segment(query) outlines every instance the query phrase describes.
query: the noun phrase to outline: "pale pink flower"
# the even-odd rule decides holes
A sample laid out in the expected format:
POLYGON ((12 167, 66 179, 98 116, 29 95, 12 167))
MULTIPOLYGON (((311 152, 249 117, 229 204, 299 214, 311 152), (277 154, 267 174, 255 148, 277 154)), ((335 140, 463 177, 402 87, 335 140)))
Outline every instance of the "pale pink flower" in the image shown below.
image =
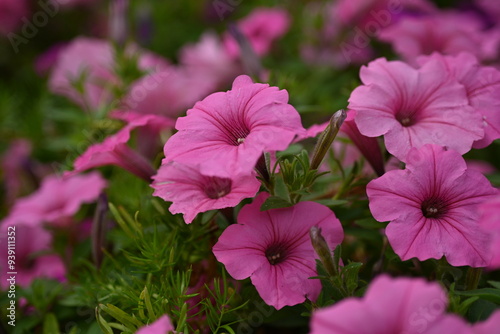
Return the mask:
POLYGON ((388 151, 400 160, 404 161, 409 150, 413 147, 420 147, 425 144, 436 144, 453 149, 463 154, 470 150, 474 141, 483 138, 484 134, 482 118, 469 104, 465 88, 450 76, 446 68, 436 60, 431 60, 418 69, 413 68, 405 63, 398 61, 388 61, 384 58, 380 58, 361 68, 360 75, 363 85, 356 88, 352 93, 349 99, 349 108, 357 112, 355 121, 361 133, 366 136, 373 137, 384 135, 385 144, 388 151))
POLYGON ((432 60, 440 61, 448 70, 451 76, 464 86, 466 90, 470 105, 482 116, 485 134, 483 139, 476 141, 473 146, 475 148, 483 148, 491 144, 493 140, 500 138, 500 98, 498 92, 500 89, 500 71, 492 67, 482 66, 472 54, 462 53, 456 56, 444 56, 434 52, 431 56, 418 58, 417 60, 419 64, 424 64, 432 60))
POLYGON ((492 198, 499 193, 481 173, 467 169, 465 161, 458 153, 452 150, 447 151, 436 145, 426 145, 419 149, 411 149, 407 158, 406 169, 390 171, 367 185, 370 209, 375 219, 382 222, 390 221, 386 229, 386 234, 393 249, 404 261, 414 257, 422 261, 430 258, 439 259, 444 256, 452 266, 484 267, 489 263, 491 255, 489 251, 490 235, 480 228, 480 213, 478 209, 480 204, 492 198))
POLYGON ((90 203, 95 201, 106 186, 106 181, 101 177, 99 173, 95 172, 83 175, 76 175, 69 177, 63 177, 51 175, 44 178, 39 189, 30 195, 17 200, 9 215, 4 220, 14 224, 23 223, 31 226, 38 225, 42 223, 63 224, 76 213, 84 203, 90 203))
POLYGON ((230 56, 227 52, 218 36, 212 32, 207 32, 202 35, 200 41, 194 44, 187 44, 180 50, 179 59, 181 65, 185 68, 188 73, 195 73, 197 77, 205 77, 205 80, 215 81, 216 88, 224 87, 232 82, 237 75, 244 73, 241 64, 230 56))
POLYGON ((468 159, 467 161, 466 159, 467 168, 471 170, 475 170, 485 175, 492 174, 496 172, 497 170, 493 165, 485 161, 481 160, 472 160, 468 159))
POLYGON ((28 1, 24 0, 0 0, 0 35, 7 35, 7 36, 11 33, 15 33, 18 28, 23 24, 22 17, 29 21, 29 14, 28 1))
POLYGON ((177 132, 166 143, 164 149, 166 161, 175 161, 188 165, 196 165, 201 163, 201 173, 212 176, 224 176, 225 171, 230 170, 235 174, 248 173, 252 170, 263 152, 277 151, 286 149, 296 135, 305 131, 301 125, 300 114, 288 103, 288 93, 275 87, 270 87, 266 84, 253 83, 249 76, 239 76, 235 80, 231 91, 211 94, 203 100, 195 104, 193 108, 187 111, 187 116, 178 119, 176 125, 177 132))
POLYGON ((243 207, 238 216, 238 224, 230 225, 222 234, 213 249, 214 254, 218 260, 224 264, 229 274, 234 278, 240 280, 250 277, 259 294, 266 303, 280 309, 287 305, 291 306, 304 302, 306 298, 315 301, 321 290, 321 284, 319 280, 309 278, 317 275, 315 261, 318 257, 314 250, 309 237, 309 229, 314 226, 319 227, 329 246, 333 250, 343 239, 343 232, 340 222, 329 208, 314 202, 301 202, 289 208, 275 209, 260 212, 260 208, 269 195, 261 192, 255 199, 252 204, 243 207))
MULTIPOLYGON (((120 84, 119 79, 115 73, 115 56, 112 44, 108 41, 91 38, 79 37, 68 44, 60 53, 49 79, 49 89, 54 93, 67 97, 85 109, 95 110, 110 102, 113 97, 112 88, 120 84)), ((140 50, 132 44, 126 51, 128 57, 137 57, 138 69, 146 71, 160 70, 168 66, 168 62, 159 57, 140 50)))
POLYGON ((136 333, 137 334, 167 334, 171 332, 169 331, 174 331, 175 329, 168 315, 164 315, 159 318, 153 323, 152 324, 141 327, 136 333))
POLYGON ((445 315, 448 302, 447 294, 438 283, 428 282, 420 278, 391 278, 385 274, 375 278, 368 288, 363 298, 347 298, 328 307, 314 311, 312 316, 310 334, 380 334, 397 333, 414 334, 427 333, 430 328, 445 315))
MULTIPOLYGON (((146 158, 128 146, 127 143, 130 139, 132 130, 144 127, 148 127, 154 134, 158 134, 160 129, 170 128, 172 124, 172 120, 156 115, 141 115, 131 112, 132 113, 121 114, 120 118, 128 120, 130 123, 120 130, 115 134, 108 137, 102 142, 97 144, 92 145, 81 155, 74 161, 74 170, 66 174, 70 175, 82 172, 94 168, 109 165, 116 165, 141 178, 149 182, 151 177, 156 173, 151 164, 146 158)), ((113 114, 117 117, 117 113, 113 114)))
POLYGON ((496 333, 500 327, 500 311, 496 311, 486 320, 472 324, 468 324, 465 320, 453 314, 448 315, 433 325, 429 330, 424 333, 428 334, 439 334, 443 333, 466 334, 489 334, 496 333))
MULTIPOLYGON (((251 12, 248 16, 237 22, 237 26, 249 41, 253 49, 258 56, 263 56, 269 53, 273 42, 282 36, 288 31, 290 24, 290 16, 286 10, 278 8, 257 8, 251 12)), ((226 33, 223 42, 228 54, 234 58, 238 57, 240 53, 239 47, 237 41, 230 35, 226 33)))
POLYGON ((128 109, 132 109, 137 112, 143 114, 155 114, 176 119, 179 115, 184 114, 186 110, 215 90, 216 84, 214 77, 205 76, 195 72, 188 73, 185 69, 173 66, 149 74, 134 82, 130 87, 128 93, 122 101, 123 107, 128 109))
POLYGON ((398 23, 392 25, 381 31, 378 37, 381 41, 387 42, 392 44, 394 50, 405 60, 413 64, 418 56, 424 55, 428 55, 435 51, 449 55, 456 55, 462 52, 468 52, 474 54, 480 59, 485 60, 488 55, 483 52, 483 44, 487 42, 486 36, 482 30, 482 22, 475 16, 468 14, 449 11, 451 12, 441 12, 432 16, 409 17, 402 18, 398 23))
POLYGON ((221 208, 234 207, 240 203, 242 199, 252 197, 257 193, 260 187, 260 183, 256 178, 254 174, 248 174, 232 177, 228 174, 226 177, 208 176, 201 174, 198 167, 184 165, 173 162, 168 162, 161 165, 157 175, 153 177, 154 180, 151 186, 155 189, 154 196, 160 197, 166 201, 173 202, 168 211, 174 214, 179 213, 183 213, 185 222, 189 224, 195 218, 198 213, 221 208))
POLYGON ((52 235, 40 225, 30 225, 13 221, 3 221, 0 230, 0 244, 1 252, 0 259, 1 263, 0 272, 0 286, 4 289, 10 285, 7 279, 11 277, 10 272, 15 272, 15 284, 24 287, 28 287, 35 278, 53 278, 64 282, 66 271, 62 260, 58 255, 47 253, 51 251, 52 235), (14 251, 13 255, 15 259, 13 264, 8 262, 9 250, 14 251), (10 237, 15 239, 8 239, 10 237))
POLYGON ((490 251, 492 255, 492 259, 488 266, 489 269, 500 269, 500 195, 488 201, 486 201, 480 204, 479 210, 481 214, 480 222, 483 229, 487 231, 487 233, 491 235, 492 239, 490 251))

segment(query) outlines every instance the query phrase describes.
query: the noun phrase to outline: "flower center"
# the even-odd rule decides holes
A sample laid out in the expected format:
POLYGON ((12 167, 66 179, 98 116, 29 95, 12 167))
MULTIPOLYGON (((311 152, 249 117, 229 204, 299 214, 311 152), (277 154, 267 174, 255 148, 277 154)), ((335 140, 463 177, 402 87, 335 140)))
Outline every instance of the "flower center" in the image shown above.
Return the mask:
POLYGON ((415 124, 417 120, 416 117, 416 112, 414 111, 409 111, 403 110, 405 111, 400 111, 396 114, 396 118, 400 124, 404 127, 409 127, 415 124))
POLYGON ((232 187, 232 183, 231 179, 227 178, 213 177, 208 177, 205 182, 204 190, 207 196, 211 199, 217 199, 223 197, 229 193, 230 193, 232 187))
POLYGON ((424 217, 429 218, 439 218, 443 216, 447 211, 447 207, 446 203, 442 200, 437 198, 431 198, 422 202, 421 209, 424 216, 424 217))
POLYGON ((266 257, 271 265, 279 264, 285 260, 288 254, 286 245, 280 244, 273 244, 268 247, 265 252, 266 257))

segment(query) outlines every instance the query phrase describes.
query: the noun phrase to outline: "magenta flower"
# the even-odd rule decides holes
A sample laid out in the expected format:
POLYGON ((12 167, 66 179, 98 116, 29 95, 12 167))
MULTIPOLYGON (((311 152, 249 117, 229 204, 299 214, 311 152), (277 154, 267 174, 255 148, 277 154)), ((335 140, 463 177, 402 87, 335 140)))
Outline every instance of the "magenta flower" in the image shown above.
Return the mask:
POLYGON ((481 173, 467 169, 465 161, 457 152, 434 145, 426 145, 419 149, 412 149, 408 155, 406 169, 390 171, 379 178, 370 182, 367 187, 370 209, 375 219, 382 222, 390 221, 386 229, 386 234, 393 249, 404 261, 414 257, 422 261, 430 258, 439 259, 444 255, 452 266, 463 266, 482 267, 488 265, 490 258, 489 248, 490 236, 480 228, 478 206, 499 193, 481 173))
POLYGON ((450 74, 461 84, 465 87, 470 104, 483 118, 484 128, 485 133, 484 138, 475 142, 473 148, 484 148, 500 137, 500 106, 500 98, 498 94, 500 87, 500 71, 492 67, 488 67, 482 66, 472 54, 462 53, 457 56, 443 56, 437 53, 435 53, 430 56, 417 59, 420 64, 424 64, 434 59, 440 62, 448 69, 450 74))
POLYGON ((480 205, 479 210, 481 214, 481 218, 480 220, 482 228, 486 230, 488 234, 490 234, 492 238, 491 247, 490 251, 492 255, 492 259, 488 266, 488 268, 493 270, 500 269, 500 196, 496 196, 496 197, 490 200, 485 202, 480 205))
POLYGON ((363 298, 347 298, 331 306, 314 311, 312 317, 310 334, 380 334, 397 333, 414 334, 427 333, 432 326, 444 316, 448 302, 447 294, 438 283, 431 283, 419 278, 393 278, 384 275, 376 277, 368 288, 363 298))
MULTIPOLYGON (((249 41, 253 49, 258 56, 263 56, 269 53, 273 42, 282 36, 288 31, 290 24, 290 16, 284 9, 276 8, 257 8, 246 17, 237 23, 237 26, 249 41)), ((239 47, 237 42, 233 37, 226 33, 224 40, 224 45, 229 55, 234 58, 240 56, 239 47)))
POLYGON ((139 115, 130 112, 125 114, 121 113, 114 113, 115 117, 127 120, 130 123, 115 134, 108 137, 102 142, 91 146, 80 156, 74 162, 74 171, 66 174, 71 175, 78 173, 94 168, 109 165, 116 165, 149 182, 151 177, 156 173, 148 160, 128 146, 127 143, 130 140, 131 132, 135 129, 143 127, 154 127, 149 130, 157 135, 159 129, 163 129, 171 127, 172 123, 170 119, 155 115, 139 115))
MULTIPOLYGON (((21 19, 29 15, 29 10, 28 1, 24 0, 2 0, 0 3, 0 35, 8 36, 8 34, 13 33, 20 27, 23 23, 21 19)), ((22 35, 17 38, 21 38, 22 35)))
POLYGON ((435 51, 449 55, 456 55, 462 52, 468 52, 474 54, 480 59, 484 59, 489 56, 484 50, 484 44, 487 43, 487 35, 482 32, 483 24, 477 17, 472 15, 449 11, 451 12, 441 12, 430 16, 410 17, 404 17, 398 22, 381 31, 378 37, 381 41, 387 42, 392 44, 393 48, 402 58, 410 63, 414 64, 417 57, 424 55, 428 55, 435 51), (439 29, 435 28, 439 25, 439 29))
POLYGON ((196 165, 202 162, 200 171, 206 175, 225 177, 224 173, 228 170, 235 174, 248 173, 252 170, 263 152, 285 150, 296 135, 305 131, 301 125, 300 114, 288 103, 288 93, 275 87, 270 87, 266 84, 253 83, 248 76, 239 76, 235 80, 231 91, 211 94, 188 111, 186 117, 182 117, 177 120, 176 127, 179 131, 170 138, 165 145, 164 149, 166 161, 174 161, 188 165, 196 165))
POLYGON ((175 329, 168 315, 164 315, 159 318, 153 323, 149 325, 140 328, 136 333, 137 334, 166 334, 171 332, 169 331, 174 331, 175 329))
POLYGON ((309 237, 309 229, 314 226, 321 228, 322 233, 331 249, 335 248, 343 239, 343 232, 340 222, 329 208, 315 202, 301 202, 290 208, 276 209, 265 211, 260 211, 260 207, 269 196, 264 193, 260 193, 251 204, 243 207, 238 216, 238 224, 230 225, 222 234, 213 249, 214 254, 218 260, 224 264, 227 270, 232 277, 239 280, 249 277, 262 298, 267 304, 279 309, 287 305, 294 305, 304 302, 306 298, 314 301, 321 291, 321 284, 319 280, 307 279, 317 275, 315 261, 318 257, 314 250, 309 237))
POLYGON ((153 195, 174 203, 170 206, 169 211, 174 214, 179 213, 183 213, 185 222, 189 224, 195 218, 198 213, 216 209, 219 209, 236 206, 242 199, 252 197, 257 193, 260 187, 260 183, 253 174, 248 174, 232 177, 227 173, 227 177, 207 176, 200 173, 199 168, 180 164, 175 162, 168 162, 161 165, 157 175, 153 177, 154 180, 151 186, 155 189, 153 195))
POLYGON ((412 147, 420 147, 426 144, 435 144, 453 149, 462 154, 470 150, 474 141, 483 138, 484 134, 483 125, 481 117, 469 104, 465 88, 449 75, 448 71, 436 60, 429 61, 418 70, 400 61, 390 61, 380 58, 361 68, 360 74, 363 85, 356 88, 352 93, 349 100, 349 108, 357 112, 355 121, 362 134, 371 137, 383 135, 387 150, 401 161, 405 161, 407 154, 412 147))
POLYGON ((17 272, 14 283, 22 287, 26 287, 30 285, 35 278, 53 278, 64 282, 66 271, 62 260, 58 255, 46 253, 51 250, 52 239, 52 235, 40 225, 33 226, 13 221, 9 222, 3 221, 0 230, 0 243, 1 253, 0 258, 1 264, 0 271, 0 287, 4 289, 9 285, 8 278, 10 278, 9 272, 17 272), (15 262, 11 268, 8 262, 9 248, 15 252, 15 262), (15 244, 9 242, 8 236, 15 237, 15 244))
POLYGON ((79 210, 82 204, 95 201, 99 195, 106 186, 106 181, 101 177, 99 173, 95 172, 83 175, 77 175, 69 177, 59 177, 55 175, 48 176, 43 180, 39 189, 31 195, 21 198, 17 200, 8 217, 4 219, 12 224, 23 223, 32 226, 38 225, 42 223, 63 224, 79 210))

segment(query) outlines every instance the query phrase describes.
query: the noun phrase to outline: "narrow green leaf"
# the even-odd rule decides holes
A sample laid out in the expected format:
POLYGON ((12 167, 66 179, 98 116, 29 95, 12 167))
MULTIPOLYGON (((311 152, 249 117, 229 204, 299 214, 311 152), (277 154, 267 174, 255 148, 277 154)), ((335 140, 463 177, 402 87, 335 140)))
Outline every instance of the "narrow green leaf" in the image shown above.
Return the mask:
POLYGON ((45 316, 43 326, 43 334, 54 334, 59 333, 59 327, 58 322, 56 317, 53 313, 49 313, 45 316))
POLYGON ((279 208, 284 208, 293 206, 293 204, 285 200, 280 197, 274 196, 270 196, 262 205, 260 209, 262 211, 279 208))
POLYGON ((484 289, 480 289, 465 291, 454 291, 457 295, 474 297, 476 296, 482 299, 493 302, 500 305, 500 291, 499 289, 487 288, 482 288, 484 289))

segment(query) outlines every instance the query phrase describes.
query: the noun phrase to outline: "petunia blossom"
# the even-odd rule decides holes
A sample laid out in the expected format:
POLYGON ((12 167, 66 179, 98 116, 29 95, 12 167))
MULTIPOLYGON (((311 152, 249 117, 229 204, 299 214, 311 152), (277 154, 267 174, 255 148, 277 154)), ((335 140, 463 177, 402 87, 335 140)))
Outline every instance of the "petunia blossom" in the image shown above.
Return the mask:
POLYGON ((445 315, 448 299, 446 292, 438 283, 427 282, 420 278, 392 278, 386 275, 382 275, 377 277, 371 282, 363 298, 347 298, 331 306, 314 311, 311 319, 310 334, 378 334, 397 333, 414 334, 427 333, 430 328, 445 315))
POLYGON ((0 246, 1 250, 0 261, 0 288, 6 288, 9 284, 9 272, 15 272, 15 283, 22 287, 26 287, 30 285, 33 280, 37 278, 52 278, 64 282, 66 270, 62 260, 58 255, 49 253, 51 252, 52 235, 40 225, 33 226, 28 224, 20 223, 13 221, 3 221, 0 230, 0 246), (13 255, 15 258, 14 264, 9 264, 8 260, 9 250, 14 251, 13 255))
POLYGON ((489 334, 496 333, 500 327, 500 311, 497 310, 486 320, 472 324, 468 324, 465 320, 453 314, 448 315, 436 323, 427 331, 424 333, 429 334, 454 333, 455 334, 489 334))
POLYGON ((355 121, 361 133, 366 136, 373 137, 383 135, 387 150, 401 161, 405 161, 407 154, 412 147, 420 147, 426 144, 435 144, 448 147, 463 154, 470 150, 474 141, 484 138, 482 117, 469 104, 465 88, 449 75, 448 71, 438 60, 430 60, 420 68, 416 69, 400 61, 388 61, 384 58, 380 58, 361 68, 360 74, 363 85, 356 88, 352 93, 349 99, 349 109, 357 111, 355 121))
POLYGON ((482 31, 484 25, 475 15, 450 11, 443 11, 429 16, 407 17, 381 31, 377 37, 382 41, 391 43, 394 50, 407 62, 414 64, 417 57, 424 55, 428 55, 435 51, 443 54, 452 55, 456 55, 462 52, 468 52, 473 54, 483 61, 492 56, 484 51, 485 45, 488 41, 488 35, 482 31))
MULTIPOLYGON (((110 102, 113 98, 112 89, 121 83, 115 72, 116 63, 113 47, 108 41, 91 38, 79 37, 72 41, 59 52, 58 58, 49 79, 49 89, 54 93, 65 96, 85 109, 95 110, 110 102)), ((150 72, 163 69, 168 66, 168 62, 160 57, 141 50, 135 45, 130 45, 124 54, 131 59, 137 58, 137 66, 139 70, 150 72)))
POLYGON ((300 115, 288 102, 288 93, 275 87, 270 87, 266 84, 253 83, 249 76, 240 76, 235 79, 231 91, 211 94, 203 100, 195 104, 193 108, 187 111, 187 116, 178 119, 176 125, 177 132, 166 143, 164 149, 165 161, 174 161, 188 165, 201 164, 201 173, 212 176, 225 176, 224 172, 230 170, 233 174, 248 173, 253 169, 263 152, 285 150, 297 134, 301 134, 304 130, 301 124, 300 115))
POLYGON ((369 207, 375 219, 382 222, 390 221, 386 229, 386 235, 395 252, 404 260, 415 257, 422 261, 431 258, 438 259, 444 256, 452 266, 484 267, 489 264, 490 256, 489 246, 491 239, 490 235, 480 227, 480 218, 479 205, 492 198, 499 193, 481 173, 467 169, 465 161, 458 153, 452 150, 446 150, 436 145, 426 145, 419 149, 413 149, 408 153, 406 170, 393 170, 367 184, 367 194, 369 198, 369 207))
POLYGON ((44 178, 40 187, 37 191, 28 196, 18 199, 9 214, 4 220, 14 224, 23 223, 31 226, 38 225, 42 223, 63 224, 79 210, 82 204, 95 201, 99 195, 106 186, 106 182, 99 173, 94 172, 88 174, 76 175, 69 177, 63 177, 51 175, 44 178))
POLYGON ((168 315, 164 315, 159 318, 153 323, 152 324, 141 327, 136 333, 137 334, 167 334, 171 332, 169 331, 174 331, 175 329, 168 315))
POLYGON ((321 284, 319 280, 309 278, 317 275, 315 261, 318 257, 314 250, 309 237, 309 230, 314 226, 320 228, 330 248, 334 249, 343 239, 343 231, 340 223, 333 212, 327 207, 315 202, 301 202, 289 208, 275 209, 260 211, 261 206, 268 197, 267 193, 260 193, 251 204, 243 207, 238 216, 238 224, 230 225, 222 234, 213 249, 214 254, 218 260, 224 264, 227 270, 232 277, 239 280, 250 277, 253 284, 262 298, 267 304, 279 309, 287 305, 292 306, 303 302, 307 299, 316 300, 321 290, 321 284))
POLYGON ((179 213, 183 213, 185 222, 189 224, 195 218, 198 213, 216 209, 219 209, 236 206, 242 199, 252 197, 257 193, 260 187, 260 183, 253 174, 248 174, 232 177, 229 174, 225 177, 211 176, 207 176, 200 173, 197 167, 184 165, 174 162, 168 162, 161 166, 151 186, 155 189, 153 195, 174 203, 170 206, 169 211, 174 214, 179 213))
POLYGON ((158 135, 158 129, 163 129, 171 127, 172 123, 170 119, 155 115, 139 115, 133 112, 123 113, 113 113, 113 115, 118 118, 124 119, 130 122, 115 134, 108 137, 102 142, 92 145, 81 155, 74 161, 74 170, 66 174, 70 175, 82 172, 94 168, 109 165, 116 165, 141 178, 147 181, 156 173, 151 164, 146 158, 128 146, 127 143, 130 139, 132 131, 138 128, 145 127, 154 127, 149 130, 158 135))
MULTIPOLYGON (((273 42, 287 32, 290 25, 290 17, 286 10, 278 8, 257 8, 246 17, 237 23, 238 27, 247 38, 256 54, 260 56, 266 55, 270 50, 273 42)), ((239 47, 237 42, 233 37, 228 34, 226 34, 223 42, 228 54, 234 58, 239 56, 239 47)))
POLYGON ((22 19, 27 17, 29 14, 29 6, 27 0, 0 0, 0 35, 6 35, 11 41, 15 46, 19 39, 23 40, 22 36, 17 36, 13 34, 23 23, 22 19))
POLYGON ((481 221, 481 227, 487 231, 487 233, 491 235, 492 239, 490 253, 491 251, 492 257, 491 261, 488 265, 488 268, 493 270, 500 269, 500 196, 496 196, 496 197, 490 200, 480 204, 479 210, 481 214, 480 223, 481 221))
POLYGON ((500 99, 498 92, 500 89, 500 71, 492 67, 481 66, 476 57, 468 53, 462 53, 456 56, 444 56, 438 53, 433 53, 431 56, 421 57, 416 60, 420 64, 424 64, 430 61, 435 60, 443 63, 452 77, 465 87, 470 104, 482 117, 483 121, 485 134, 483 138, 475 142, 473 148, 483 148, 491 144, 493 140, 500 138, 500 99))

